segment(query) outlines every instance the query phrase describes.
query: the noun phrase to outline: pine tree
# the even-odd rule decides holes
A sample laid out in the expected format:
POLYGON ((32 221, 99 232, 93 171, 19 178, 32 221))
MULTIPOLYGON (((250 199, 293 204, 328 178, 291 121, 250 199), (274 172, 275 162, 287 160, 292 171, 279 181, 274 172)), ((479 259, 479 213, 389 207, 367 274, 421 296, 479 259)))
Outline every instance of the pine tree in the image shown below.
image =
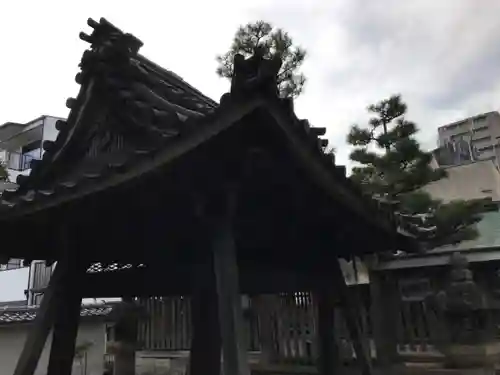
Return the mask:
POLYGON ((367 108, 372 116, 366 129, 356 125, 352 126, 346 142, 355 147, 350 156, 351 160, 362 165, 354 168, 351 178, 362 186, 363 190, 375 198, 392 206, 401 228, 421 241, 427 249, 447 244, 453 244, 476 238, 478 234, 474 224, 481 220, 481 214, 490 208, 486 199, 467 200, 458 200, 446 203, 434 198, 420 188, 430 183, 446 177, 446 171, 431 167, 432 153, 423 151, 415 137, 418 132, 417 126, 405 118, 407 107, 398 94, 367 108))
POLYGON ((216 59, 219 65, 216 71, 219 76, 230 79, 233 75, 233 61, 234 55, 239 53, 246 57, 250 57, 257 46, 263 46, 267 52, 265 57, 270 58, 276 55, 280 56, 283 62, 278 75, 278 86, 281 97, 296 97, 301 94, 306 80, 305 76, 299 70, 305 59, 306 55, 306 51, 298 46, 294 46, 293 41, 289 34, 282 29, 273 27, 270 23, 262 21, 257 21, 239 27, 234 37, 229 51, 222 55, 218 55, 216 59))

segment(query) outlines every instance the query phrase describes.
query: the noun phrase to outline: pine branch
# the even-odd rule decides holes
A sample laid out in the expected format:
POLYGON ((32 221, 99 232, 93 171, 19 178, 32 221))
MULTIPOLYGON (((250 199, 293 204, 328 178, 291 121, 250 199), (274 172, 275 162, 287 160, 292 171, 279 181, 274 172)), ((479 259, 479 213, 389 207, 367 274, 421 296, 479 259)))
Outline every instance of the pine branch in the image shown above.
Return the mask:
POLYGON ((446 172, 441 169, 433 169, 430 165, 432 154, 421 149, 419 143, 414 137, 418 132, 418 126, 405 118, 407 107, 398 94, 368 107, 368 111, 374 115, 365 128, 355 125, 351 127, 346 141, 354 147, 349 158, 360 165, 353 168, 351 178, 375 199, 392 205, 401 228, 416 237, 429 248, 446 244, 455 244, 465 240, 474 239, 477 234, 475 224, 480 221, 483 213, 488 210, 489 202, 484 200, 458 201, 446 203, 434 199, 421 189, 430 183, 447 177, 446 172))
POLYGON ((230 49, 223 55, 217 55, 216 60, 218 64, 216 71, 217 75, 228 79, 232 78, 234 73, 233 62, 234 57, 238 52, 246 57, 251 57, 256 46, 262 46, 266 48, 265 58, 272 58, 279 55, 283 62, 277 77, 278 88, 281 97, 296 97, 302 93, 306 82, 306 77, 299 71, 307 55, 305 50, 299 46, 295 46, 292 39, 287 32, 280 28, 276 29, 269 23, 262 21, 256 21, 239 27, 235 34, 230 49))

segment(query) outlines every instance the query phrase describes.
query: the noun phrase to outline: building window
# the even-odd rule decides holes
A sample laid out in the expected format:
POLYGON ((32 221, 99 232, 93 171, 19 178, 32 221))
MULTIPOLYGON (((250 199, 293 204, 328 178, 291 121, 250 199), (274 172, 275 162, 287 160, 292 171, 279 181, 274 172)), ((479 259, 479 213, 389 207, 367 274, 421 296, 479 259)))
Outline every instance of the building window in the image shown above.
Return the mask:
POLYGON ((41 158, 42 151, 41 146, 41 140, 38 140, 27 145, 22 148, 22 159, 23 164, 22 166, 23 170, 32 168, 31 167, 31 161, 33 160, 37 160, 41 158))
POLYGON ((0 271, 22 268, 23 267, 22 260, 23 259, 10 259, 7 264, 4 264, 0 265, 0 271))
POLYGON ((39 140, 22 147, 21 152, 10 152, 8 156, 7 168, 19 171, 23 171, 31 168, 31 163, 33 160, 37 160, 41 159, 42 150, 41 147, 41 141, 39 140))
POLYGON ((463 132, 462 132, 455 134, 450 137, 452 141, 453 140, 456 140, 464 137, 472 135, 470 131, 465 131, 463 132))

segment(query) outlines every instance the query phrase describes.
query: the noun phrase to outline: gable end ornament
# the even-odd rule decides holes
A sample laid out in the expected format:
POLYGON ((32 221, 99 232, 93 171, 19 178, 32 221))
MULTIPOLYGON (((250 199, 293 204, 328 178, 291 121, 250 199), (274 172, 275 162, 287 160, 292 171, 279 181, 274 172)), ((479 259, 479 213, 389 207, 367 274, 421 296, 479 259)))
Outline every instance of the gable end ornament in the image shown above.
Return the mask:
POLYGON ((234 71, 231 80, 231 95, 242 96, 251 95, 257 93, 278 97, 278 88, 277 79, 279 70, 282 64, 281 56, 278 53, 269 59, 265 58, 265 47, 259 46, 255 48, 252 56, 246 59, 243 55, 237 53, 234 57, 233 62, 234 71))

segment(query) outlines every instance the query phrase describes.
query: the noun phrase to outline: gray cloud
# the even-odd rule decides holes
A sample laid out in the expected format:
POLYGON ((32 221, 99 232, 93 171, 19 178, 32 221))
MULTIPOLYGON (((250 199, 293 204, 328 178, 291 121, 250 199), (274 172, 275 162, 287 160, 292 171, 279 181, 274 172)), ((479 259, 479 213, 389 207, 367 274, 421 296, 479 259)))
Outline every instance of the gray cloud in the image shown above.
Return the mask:
POLYGON ((303 69, 309 80, 303 95, 297 100, 296 107, 299 116, 310 119, 313 124, 329 128, 327 135, 338 150, 339 161, 347 162, 346 133, 353 122, 363 123, 367 119, 366 106, 395 93, 401 93, 409 105, 409 117, 420 125, 422 142, 433 147, 436 126, 470 114, 499 109, 500 87, 500 45, 496 42, 500 32, 500 2, 488 0, 421 0, 417 1, 383 0, 372 1, 360 0, 258 0, 241 5, 225 0, 216 0, 207 4, 193 0, 183 0, 175 8, 159 6, 155 12, 139 7, 132 1, 110 2, 87 1, 84 12, 72 8, 62 1, 48 0, 41 5, 34 0, 28 15, 24 6, 12 4, 5 11, 5 21, 0 27, 0 35, 17 35, 3 40, 4 49, 10 51, 9 58, 0 62, 1 100, 10 104, 0 109, 0 121, 26 121, 42 113, 65 115, 64 99, 78 90, 72 80, 84 45, 77 40, 78 32, 84 27, 87 16, 104 16, 124 29, 137 35, 145 42, 143 53, 160 64, 174 71, 202 91, 216 99, 228 88, 228 83, 216 77, 214 56, 228 48, 237 25, 262 18, 286 29, 310 53, 303 69), (45 15, 48 23, 43 27, 30 29, 24 25, 36 25, 40 15, 45 15), (16 20, 21 17, 25 20, 21 27, 16 20), (66 16, 55 19, 57 11, 66 16))
POLYGON ((329 130, 333 143, 339 144, 341 159, 348 154, 341 148, 350 123, 366 121, 367 116, 364 110, 368 104, 394 93, 401 93, 409 106, 409 116, 419 124, 422 131, 420 137, 427 147, 434 146, 437 126, 474 113, 495 110, 499 107, 500 81, 500 46, 497 42, 500 32, 500 4, 487 1, 434 1, 404 2, 392 0, 372 2, 358 1, 343 2, 331 18, 335 20, 328 52, 323 52, 324 60, 330 61, 341 60, 332 64, 314 61, 321 66, 320 72, 323 85, 324 104, 331 114, 333 122, 336 116, 342 122, 329 130))

